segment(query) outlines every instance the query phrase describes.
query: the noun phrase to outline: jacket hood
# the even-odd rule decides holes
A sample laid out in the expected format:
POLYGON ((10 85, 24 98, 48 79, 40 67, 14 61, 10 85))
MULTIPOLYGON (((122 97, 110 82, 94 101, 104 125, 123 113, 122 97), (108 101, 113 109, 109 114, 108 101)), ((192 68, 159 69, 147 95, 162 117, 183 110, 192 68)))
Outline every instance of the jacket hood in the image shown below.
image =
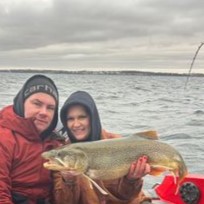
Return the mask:
POLYGON ((7 106, 0 111, 0 125, 3 127, 10 129, 10 130, 18 133, 29 140, 33 141, 36 140, 40 140, 40 137, 38 132, 36 128, 32 119, 30 118, 24 118, 17 115, 13 110, 13 106, 7 106))
POLYGON ((45 131, 41 133, 41 137, 44 138, 45 138, 51 134, 51 133, 55 128, 57 124, 58 120, 58 102, 59 104, 58 98, 59 96, 57 88, 53 81, 49 78, 43 75, 38 75, 38 74, 29 78, 25 83, 14 99, 14 103, 13 107, 14 111, 18 116, 23 117, 24 117, 24 104, 26 97, 27 97, 37 92, 41 92, 46 93, 50 95, 55 99, 56 103, 56 108, 53 119, 49 127, 45 131))
POLYGON ((83 91, 77 91, 70 95, 62 107, 60 113, 60 118, 62 123, 64 127, 64 129, 67 133, 72 143, 77 142, 76 138, 72 135, 70 130, 68 129, 66 124, 67 122, 67 110, 73 105, 81 105, 85 107, 90 115, 91 123, 91 133, 87 139, 85 140, 88 141, 93 141, 100 140, 101 132, 101 124, 100 119, 96 105, 92 97, 87 92, 83 91))

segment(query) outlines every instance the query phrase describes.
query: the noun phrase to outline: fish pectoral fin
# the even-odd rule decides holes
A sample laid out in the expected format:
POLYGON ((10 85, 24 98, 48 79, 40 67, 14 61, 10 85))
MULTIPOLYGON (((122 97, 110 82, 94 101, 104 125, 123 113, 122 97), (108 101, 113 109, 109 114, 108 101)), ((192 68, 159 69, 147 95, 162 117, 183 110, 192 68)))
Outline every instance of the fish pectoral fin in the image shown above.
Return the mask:
POLYGON ((154 176, 158 176, 165 172, 166 171, 171 171, 173 170, 169 168, 164 166, 155 165, 151 165, 151 170, 149 174, 154 176))
MULTIPOLYGON (((83 176, 85 176, 97 189, 104 195, 108 195, 108 193, 102 188, 93 180, 89 177, 87 175, 83 174, 83 176)), ((91 186, 92 188, 92 185, 91 186)))
POLYGON ((93 189, 92 179, 86 175, 85 174, 81 174, 88 180, 90 188, 93 189))

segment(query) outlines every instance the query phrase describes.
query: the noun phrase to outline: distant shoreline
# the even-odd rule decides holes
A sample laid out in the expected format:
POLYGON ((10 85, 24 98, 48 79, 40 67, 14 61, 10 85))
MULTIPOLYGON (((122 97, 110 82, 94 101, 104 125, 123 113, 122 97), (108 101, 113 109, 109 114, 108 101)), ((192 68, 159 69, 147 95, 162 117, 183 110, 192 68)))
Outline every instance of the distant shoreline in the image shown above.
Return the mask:
MULTIPOLYGON (((131 75, 150 76, 186 76, 184 77, 188 76, 188 73, 184 74, 178 73, 172 73, 156 72, 138 71, 127 70, 115 71, 89 71, 83 70, 75 71, 57 70, 47 70, 49 69, 43 70, 24 69, 0 69, 0 72, 20 73, 47 73, 66 74, 80 74, 103 75, 131 75)), ((191 76, 204 77, 204 74, 198 73, 191 73, 191 76)))

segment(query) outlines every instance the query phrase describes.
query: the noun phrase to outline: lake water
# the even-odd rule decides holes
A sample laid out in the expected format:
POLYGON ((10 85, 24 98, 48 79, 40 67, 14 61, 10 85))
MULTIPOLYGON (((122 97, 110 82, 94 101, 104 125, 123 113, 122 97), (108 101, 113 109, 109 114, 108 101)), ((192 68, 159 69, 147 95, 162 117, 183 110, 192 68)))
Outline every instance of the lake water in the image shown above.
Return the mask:
MULTIPOLYGON (((65 100, 73 91, 82 90, 88 91, 94 98, 98 107, 102 122, 103 128, 111 132, 127 135, 144 130, 152 129, 157 130, 161 140, 174 146, 182 155, 186 163, 190 173, 203 173, 204 167, 204 102, 204 77, 191 77, 186 90, 184 88, 187 77, 179 76, 148 76, 126 75, 99 75, 59 74, 51 73, 46 75, 52 78, 55 82, 59 89, 60 99, 60 107, 65 100)), ((12 103, 14 97, 28 77, 32 76, 34 73, 8 73, 0 72, 0 107, 7 105, 12 103)), ((158 182, 164 177, 145 176, 145 186, 149 187, 158 182)))

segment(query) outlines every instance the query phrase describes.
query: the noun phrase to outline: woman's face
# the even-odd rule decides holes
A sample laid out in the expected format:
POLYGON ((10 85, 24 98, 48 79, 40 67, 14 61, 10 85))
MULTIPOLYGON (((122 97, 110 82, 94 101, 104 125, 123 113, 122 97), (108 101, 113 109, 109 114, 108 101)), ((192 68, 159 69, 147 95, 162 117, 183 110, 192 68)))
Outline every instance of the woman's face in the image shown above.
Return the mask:
POLYGON ((67 112, 67 127, 71 132, 74 137, 78 140, 83 140, 87 139, 90 133, 91 129, 90 121, 90 117, 85 108, 81 105, 74 105, 70 107, 67 112))

